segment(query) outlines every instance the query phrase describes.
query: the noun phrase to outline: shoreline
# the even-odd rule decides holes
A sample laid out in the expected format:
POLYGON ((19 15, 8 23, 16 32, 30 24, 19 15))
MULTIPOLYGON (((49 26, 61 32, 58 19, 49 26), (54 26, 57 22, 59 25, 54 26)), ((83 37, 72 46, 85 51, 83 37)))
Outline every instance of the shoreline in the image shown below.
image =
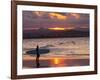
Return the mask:
MULTIPOLYGON (((59 56, 61 55, 57 56, 58 55, 54 56, 50 56, 44 55, 46 56, 40 56, 40 58, 38 59, 43 60, 48 60, 56 58, 63 59, 89 59, 89 55, 69 55, 59 56)), ((35 60, 37 58, 35 56, 27 55, 23 55, 23 60, 35 60)))

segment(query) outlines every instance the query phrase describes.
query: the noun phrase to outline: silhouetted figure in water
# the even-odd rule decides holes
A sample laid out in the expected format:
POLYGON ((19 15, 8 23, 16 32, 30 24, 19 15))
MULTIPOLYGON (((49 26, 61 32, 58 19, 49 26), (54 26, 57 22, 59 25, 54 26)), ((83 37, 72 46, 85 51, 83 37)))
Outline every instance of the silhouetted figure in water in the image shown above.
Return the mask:
POLYGON ((39 63, 39 59, 40 55, 39 50, 39 46, 37 44, 36 53, 36 67, 39 68, 40 64, 39 63))

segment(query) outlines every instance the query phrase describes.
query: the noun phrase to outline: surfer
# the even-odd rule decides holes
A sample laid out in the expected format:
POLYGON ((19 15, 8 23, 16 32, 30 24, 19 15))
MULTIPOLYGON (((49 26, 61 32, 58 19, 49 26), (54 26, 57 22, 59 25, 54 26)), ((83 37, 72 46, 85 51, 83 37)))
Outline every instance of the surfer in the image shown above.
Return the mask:
POLYGON ((36 51, 36 67, 39 68, 40 64, 39 63, 39 59, 40 55, 39 50, 39 46, 37 44, 36 51))

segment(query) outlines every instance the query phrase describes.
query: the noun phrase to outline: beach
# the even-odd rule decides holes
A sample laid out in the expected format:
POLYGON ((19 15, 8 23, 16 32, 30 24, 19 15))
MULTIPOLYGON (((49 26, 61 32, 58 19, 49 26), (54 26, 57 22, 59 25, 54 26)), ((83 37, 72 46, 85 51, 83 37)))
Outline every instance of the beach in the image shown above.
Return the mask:
POLYGON ((89 65, 90 54, 89 53, 89 38, 87 37, 80 37, 76 38, 53 38, 37 39, 24 39, 23 42, 23 68, 38 68, 36 67, 40 68, 53 67, 60 67, 75 66, 85 66, 89 65), (39 48, 39 53, 40 55, 39 60, 38 58, 36 62, 36 57, 37 53, 36 50, 37 44, 39 48))
MULTIPOLYGON (((78 55, 70 55, 66 56, 59 56, 45 57, 40 57, 39 60, 39 64, 38 68, 41 67, 39 68, 53 67, 64 67, 67 66, 65 67, 74 66, 84 66, 89 65, 89 55, 82 55, 84 56, 80 55, 82 56, 78 55)), ((37 68, 36 57, 28 55, 24 55, 23 58, 23 64, 24 68, 37 68)))

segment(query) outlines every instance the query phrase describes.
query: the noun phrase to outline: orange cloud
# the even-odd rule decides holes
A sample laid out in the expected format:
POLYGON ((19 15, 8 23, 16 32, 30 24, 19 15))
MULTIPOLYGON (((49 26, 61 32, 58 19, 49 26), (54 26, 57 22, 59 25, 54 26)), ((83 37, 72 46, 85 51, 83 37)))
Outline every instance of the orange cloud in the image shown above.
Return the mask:
MULTIPOLYGON (((52 19, 64 20, 68 19, 68 16, 66 15, 61 14, 53 12, 49 13, 48 13, 41 11, 36 11, 32 13, 36 13, 35 14, 40 17, 42 16, 45 16, 46 14, 52 19)), ((80 19, 80 14, 76 13, 71 13, 69 14, 77 19, 80 19)))
POLYGON ((76 19, 80 19, 80 15, 77 13, 72 13, 70 14, 76 18, 76 19))
POLYGON ((60 20, 64 20, 67 19, 67 16, 62 15, 57 13, 49 13, 50 18, 55 19, 55 18, 60 20))

